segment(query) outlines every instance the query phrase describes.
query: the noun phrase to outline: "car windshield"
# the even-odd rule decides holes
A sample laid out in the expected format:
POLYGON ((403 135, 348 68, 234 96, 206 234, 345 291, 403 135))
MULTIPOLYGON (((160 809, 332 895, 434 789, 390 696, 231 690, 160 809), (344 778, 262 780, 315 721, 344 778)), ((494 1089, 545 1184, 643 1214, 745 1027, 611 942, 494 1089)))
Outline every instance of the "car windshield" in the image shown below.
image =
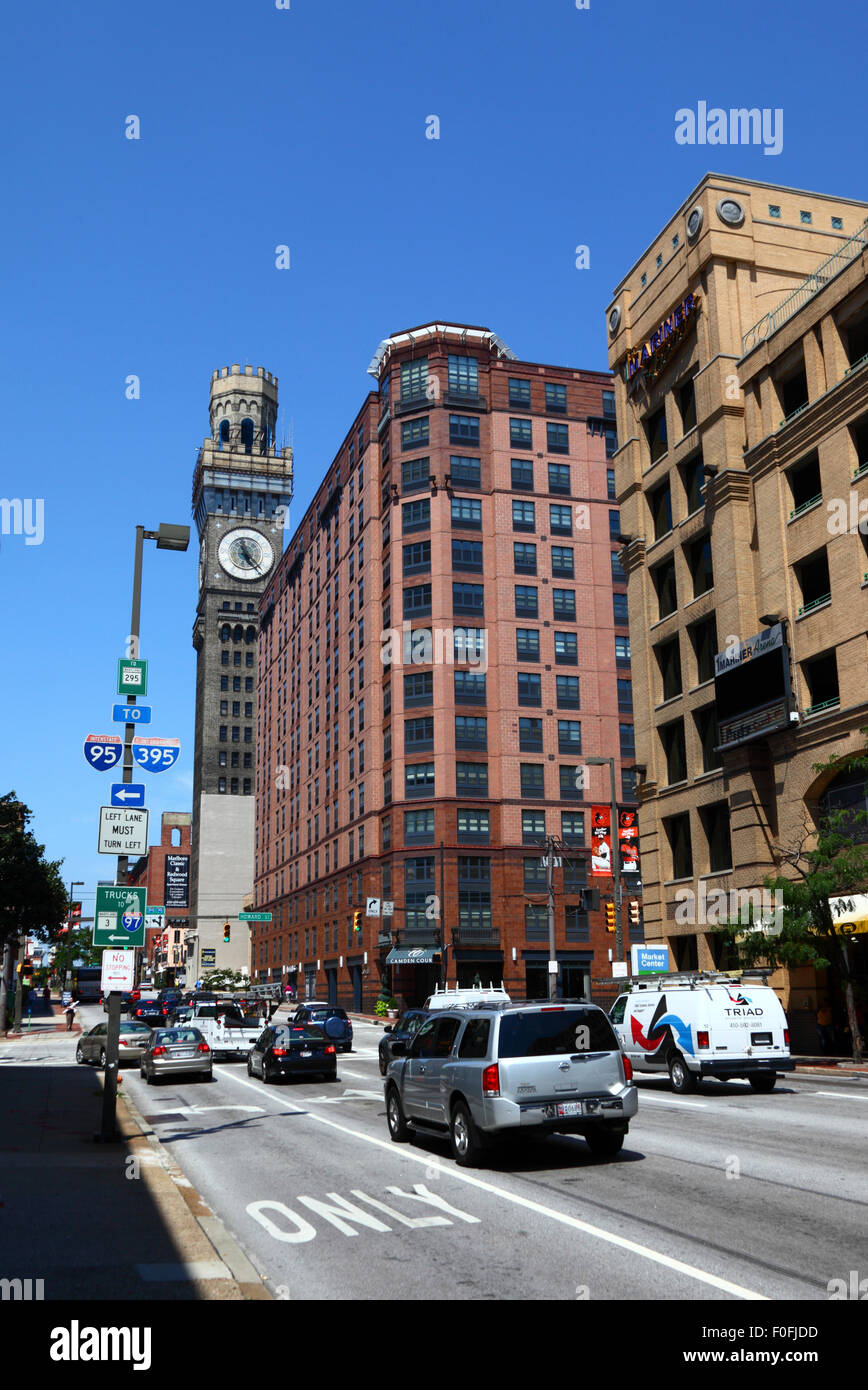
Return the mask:
POLYGON ((292 1027, 281 1028, 275 1031, 275 1043, 284 1044, 289 1041, 321 1041, 325 1038, 322 1028, 313 1023, 303 1023, 290 1026, 292 1027))
POLYGON ((345 1019, 346 1015, 343 1009, 325 1006, 310 1009, 311 1017, 318 1019, 322 1019, 335 1017, 336 1018, 345 1019))
POLYGON ((609 1020, 600 1009, 553 1005, 548 1009, 503 1014, 501 1018, 498 1052, 500 1058, 538 1057, 600 1051, 617 1051, 618 1044, 609 1020))
POLYGON ((202 1037, 198 1030, 192 1028, 159 1030, 155 1033, 155 1043, 163 1045, 172 1045, 180 1043, 187 1043, 194 1044, 201 1041, 202 1037))
POLYGON ((151 1029, 147 1025, 131 1021, 121 1023, 120 1030, 121 1033, 134 1033, 151 1034, 151 1029))

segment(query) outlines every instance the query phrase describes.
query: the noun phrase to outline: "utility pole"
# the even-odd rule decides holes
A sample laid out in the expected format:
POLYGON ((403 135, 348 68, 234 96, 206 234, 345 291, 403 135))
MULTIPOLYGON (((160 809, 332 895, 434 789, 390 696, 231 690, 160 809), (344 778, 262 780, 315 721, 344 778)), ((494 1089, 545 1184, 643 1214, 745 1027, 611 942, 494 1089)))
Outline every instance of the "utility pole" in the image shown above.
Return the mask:
POLYGON ((615 912, 616 941, 615 946, 615 956, 617 961, 621 961, 623 956, 622 899, 620 852, 618 833, 618 814, 614 757, 585 757, 584 762, 591 766, 603 766, 608 764, 610 775, 610 819, 611 865, 613 884, 613 900, 615 912))
POLYGON ((549 957, 548 966, 548 1000, 554 1000, 557 996, 558 968, 555 935, 554 888, 554 838, 550 835, 547 839, 547 851, 546 858, 548 905, 547 909, 548 921, 549 957))

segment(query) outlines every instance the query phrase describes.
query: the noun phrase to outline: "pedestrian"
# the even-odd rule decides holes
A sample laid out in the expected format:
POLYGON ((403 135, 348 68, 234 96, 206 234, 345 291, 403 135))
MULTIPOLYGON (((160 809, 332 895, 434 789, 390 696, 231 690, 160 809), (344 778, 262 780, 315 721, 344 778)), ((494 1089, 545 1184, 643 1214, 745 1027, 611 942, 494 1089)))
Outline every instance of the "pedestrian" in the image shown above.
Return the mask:
POLYGON ((67 1027, 66 1031, 72 1031, 76 1011, 79 1006, 79 1002, 73 1000, 71 995, 69 1001, 65 1008, 67 1027))
POLYGON ((816 1022, 817 1032, 823 1053, 827 1054, 834 1049, 835 1038, 832 1013, 827 996, 822 998, 816 1013, 816 1022))
POLYGON ((43 989, 43 999, 46 1004, 50 1004, 51 997, 51 993, 50 986, 46 984, 43 989))

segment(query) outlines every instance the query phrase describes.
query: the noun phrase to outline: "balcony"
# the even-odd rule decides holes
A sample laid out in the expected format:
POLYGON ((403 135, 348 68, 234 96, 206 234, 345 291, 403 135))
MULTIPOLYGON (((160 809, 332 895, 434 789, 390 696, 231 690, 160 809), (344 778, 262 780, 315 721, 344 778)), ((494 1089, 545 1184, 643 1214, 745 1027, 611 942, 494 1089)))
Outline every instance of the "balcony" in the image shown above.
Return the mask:
POLYGON ((762 342, 768 339, 817 294, 839 273, 862 253, 868 239, 868 218, 859 231, 829 257, 771 312, 763 316, 744 336, 742 342, 742 356, 744 357, 762 342))
POLYGON ((498 947, 500 943, 500 932, 498 928, 483 926, 468 926, 455 929, 452 934, 452 941, 454 946, 484 945, 498 947))
POLYGON ((467 409, 482 411, 487 411, 487 399, 483 396, 473 393, 466 393, 453 389, 445 392, 443 396, 443 404, 454 409, 467 409))
POLYGON ((420 393, 394 402, 393 411, 396 418, 404 414, 410 413, 427 408, 432 404, 432 399, 428 397, 427 393, 420 393))

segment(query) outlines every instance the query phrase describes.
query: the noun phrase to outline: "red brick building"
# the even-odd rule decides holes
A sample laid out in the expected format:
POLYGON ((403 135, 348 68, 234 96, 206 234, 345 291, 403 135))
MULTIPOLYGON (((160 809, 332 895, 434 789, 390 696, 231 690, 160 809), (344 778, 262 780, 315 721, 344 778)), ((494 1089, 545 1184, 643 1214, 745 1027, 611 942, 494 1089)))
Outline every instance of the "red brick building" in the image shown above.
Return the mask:
POLYGON ((184 942, 185 929, 189 927, 191 828, 191 813, 163 813, 161 820, 161 840, 129 868, 129 885, 146 887, 148 905, 166 906, 165 918, 157 928, 147 927, 143 961, 145 969, 162 976, 166 984, 172 984, 178 971, 183 975, 186 957, 184 942))
POLYGON ((611 973, 598 884, 611 895, 612 882, 590 877, 590 808, 609 799, 608 768, 578 770, 585 756, 614 756, 623 803, 634 806, 630 656, 611 457, 616 447, 611 375, 521 361, 488 329, 432 324, 384 340, 369 368, 379 389, 366 398, 262 598, 260 635, 255 850, 255 905, 273 916, 251 932, 251 978, 289 981, 305 992, 367 1009, 378 995, 382 974, 408 1003, 422 1000, 436 982, 504 981, 514 995, 543 996, 548 988, 546 837, 555 837, 561 862, 554 870, 556 949, 562 993, 588 994, 592 977, 611 973), (370 897, 395 903, 393 916, 353 918, 370 897))

